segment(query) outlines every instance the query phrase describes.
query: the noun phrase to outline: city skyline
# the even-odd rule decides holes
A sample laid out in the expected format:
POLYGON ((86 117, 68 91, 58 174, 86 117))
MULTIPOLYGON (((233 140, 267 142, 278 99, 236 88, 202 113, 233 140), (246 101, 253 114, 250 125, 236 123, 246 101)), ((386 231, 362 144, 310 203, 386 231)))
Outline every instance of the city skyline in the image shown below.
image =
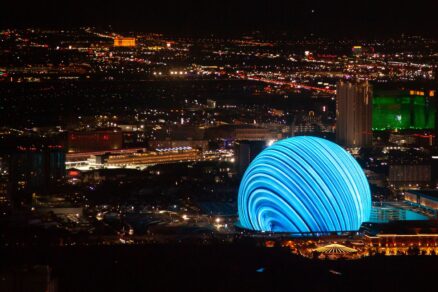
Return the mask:
POLYGON ((17 292, 136 291, 405 291, 435 290, 438 255, 438 43, 435 4, 388 1, 259 1, 111 1, 77 1, 6 2, 0 9, 0 291, 17 292))
POLYGON ((258 30, 265 32, 271 31, 285 32, 297 36, 314 34, 320 36, 359 38, 363 37, 396 36, 403 34, 416 34, 428 36, 436 36, 437 19, 434 14, 437 5, 428 1, 421 0, 414 5, 406 1, 381 1, 373 0, 362 3, 343 0, 339 1, 328 1, 294 2, 284 0, 278 1, 226 1, 210 3, 203 1, 178 1, 170 0, 149 2, 137 1, 120 2, 115 0, 102 3, 78 0, 74 1, 58 1, 46 0, 27 3, 27 9, 23 9, 18 2, 8 1, 0 13, 0 27, 6 28, 12 26, 39 26, 49 28, 73 28, 84 26, 112 27, 121 31, 135 31, 206 35, 213 33, 227 35, 258 30))

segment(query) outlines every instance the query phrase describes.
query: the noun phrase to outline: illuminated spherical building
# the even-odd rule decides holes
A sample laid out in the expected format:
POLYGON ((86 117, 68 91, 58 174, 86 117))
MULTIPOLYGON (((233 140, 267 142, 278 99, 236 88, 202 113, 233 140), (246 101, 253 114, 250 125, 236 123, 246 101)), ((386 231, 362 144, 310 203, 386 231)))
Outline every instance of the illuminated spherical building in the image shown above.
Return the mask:
POLYGON ((243 228, 260 231, 304 233, 322 233, 342 231, 355 231, 359 229, 361 224, 369 219, 371 208, 371 198, 369 186, 364 172, 354 158, 346 151, 336 144, 321 138, 302 136, 282 140, 267 148, 255 158, 246 171, 239 188, 238 205, 240 224, 243 228))

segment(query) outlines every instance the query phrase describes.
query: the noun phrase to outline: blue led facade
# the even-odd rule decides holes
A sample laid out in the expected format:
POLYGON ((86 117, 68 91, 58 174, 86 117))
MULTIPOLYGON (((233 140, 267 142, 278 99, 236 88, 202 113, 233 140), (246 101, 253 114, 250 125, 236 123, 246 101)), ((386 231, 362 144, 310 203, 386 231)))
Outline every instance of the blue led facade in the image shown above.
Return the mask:
POLYGON ((368 182, 362 169, 353 157, 346 151, 336 144, 321 138, 302 136, 282 140, 272 145, 257 156, 247 169, 240 185, 238 199, 238 212, 241 226, 248 229, 260 231, 306 233, 323 233, 339 231, 355 231, 359 229, 361 224, 369 219, 371 211, 371 196, 368 182))

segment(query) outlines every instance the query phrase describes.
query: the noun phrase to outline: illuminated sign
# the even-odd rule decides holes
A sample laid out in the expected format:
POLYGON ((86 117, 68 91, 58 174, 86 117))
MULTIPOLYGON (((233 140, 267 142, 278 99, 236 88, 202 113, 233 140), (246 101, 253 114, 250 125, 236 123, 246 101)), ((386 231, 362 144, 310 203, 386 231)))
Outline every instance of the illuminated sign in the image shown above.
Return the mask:
POLYGON ((136 39, 134 38, 122 38, 118 37, 114 39, 114 46, 117 47, 134 47, 136 44, 136 39))
POLYGON ((324 139, 314 137, 302 136, 282 140, 267 148, 255 158, 246 171, 240 185, 238 197, 238 212, 241 226, 248 229, 259 231, 303 233, 324 233, 338 231, 355 231, 359 229, 362 223, 369 220, 371 209, 371 198, 370 189, 365 174, 354 158, 346 151, 336 144, 324 139))
POLYGON ((384 96, 382 95, 373 97, 372 123, 372 127, 374 131, 387 130, 392 130, 396 129, 400 130, 413 129, 435 129, 435 124, 436 108, 432 106, 428 98, 424 96, 424 92, 411 91, 409 96, 384 96))

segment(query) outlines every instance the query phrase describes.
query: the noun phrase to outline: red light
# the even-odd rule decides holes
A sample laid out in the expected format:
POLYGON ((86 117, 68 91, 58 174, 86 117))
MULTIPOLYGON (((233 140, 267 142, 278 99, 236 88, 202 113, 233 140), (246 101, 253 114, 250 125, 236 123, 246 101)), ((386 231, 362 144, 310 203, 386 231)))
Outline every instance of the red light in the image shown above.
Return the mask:
POLYGON ((76 177, 80 175, 80 172, 76 170, 70 170, 68 173, 68 175, 72 177, 76 177))
POLYGON ((414 134, 414 136, 422 138, 432 138, 435 136, 431 134, 430 135, 414 134))

